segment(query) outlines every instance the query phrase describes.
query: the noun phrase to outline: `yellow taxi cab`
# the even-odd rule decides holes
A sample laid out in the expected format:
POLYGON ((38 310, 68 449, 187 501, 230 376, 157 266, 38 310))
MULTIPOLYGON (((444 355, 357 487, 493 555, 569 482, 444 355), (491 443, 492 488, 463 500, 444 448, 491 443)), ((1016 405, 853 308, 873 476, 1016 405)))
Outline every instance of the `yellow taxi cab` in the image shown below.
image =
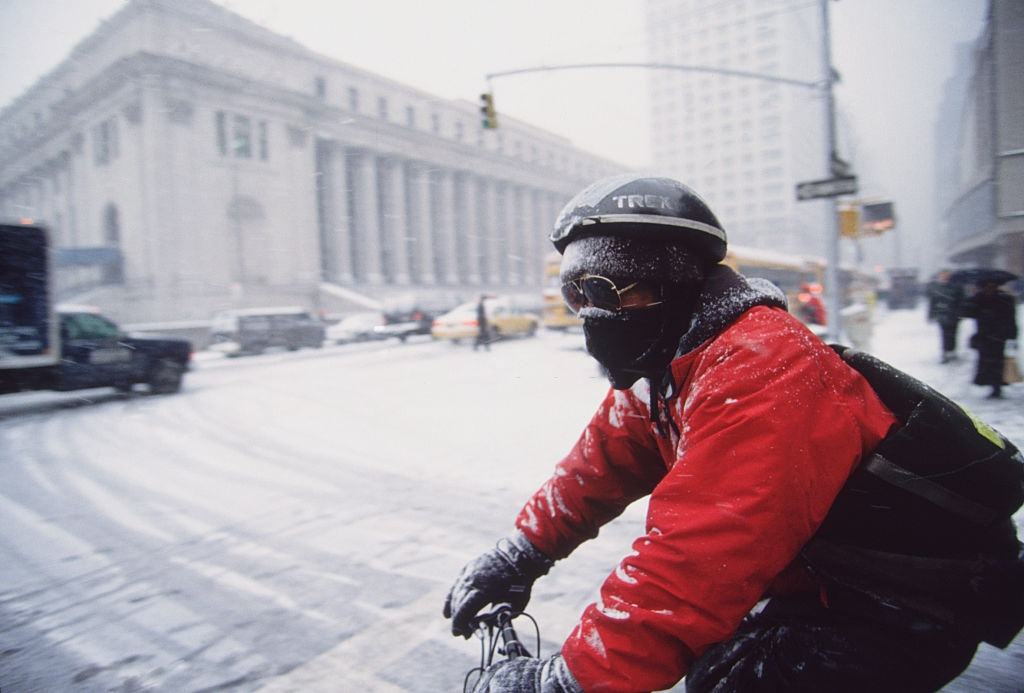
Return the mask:
MULTIPOLYGON (((517 309, 507 297, 485 298, 484 303, 492 339, 499 339, 504 337, 531 336, 536 333, 539 321, 537 315, 517 309)), ((464 339, 475 339, 479 330, 477 319, 477 301, 465 303, 438 317, 433 321, 431 333, 435 339, 445 339, 458 342, 464 339)))

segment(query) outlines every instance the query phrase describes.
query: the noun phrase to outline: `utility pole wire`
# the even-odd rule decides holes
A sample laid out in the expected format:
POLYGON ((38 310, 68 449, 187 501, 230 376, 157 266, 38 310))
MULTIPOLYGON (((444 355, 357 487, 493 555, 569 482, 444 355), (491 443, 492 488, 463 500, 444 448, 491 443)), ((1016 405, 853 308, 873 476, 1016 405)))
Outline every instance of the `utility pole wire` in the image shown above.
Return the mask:
POLYGON ((715 74, 768 81, 813 89, 820 89, 829 81, 807 81, 741 70, 699 65, 687 65, 668 63, 628 62, 620 63, 585 63, 550 65, 515 69, 490 73, 485 76, 489 86, 494 79, 522 74, 580 69, 605 68, 627 68, 664 69, 715 74))
MULTIPOLYGON (((516 75, 577 69, 622 68, 663 69, 724 75, 785 84, 811 89, 818 91, 825 97, 826 158, 828 175, 837 176, 836 166, 838 161, 835 106, 833 84, 838 81, 838 76, 831 62, 831 43, 828 0, 819 0, 822 30, 822 47, 823 79, 815 81, 806 81, 747 71, 698 65, 686 65, 669 63, 629 62, 562 64, 522 68, 489 73, 486 77, 489 92, 493 92, 492 80, 516 75)), ((827 200, 830 216, 826 230, 826 285, 828 320, 828 335, 831 341, 838 342, 842 337, 839 256, 839 235, 838 204, 835 196, 827 200)), ((798 6, 801 10, 815 3, 798 6)))

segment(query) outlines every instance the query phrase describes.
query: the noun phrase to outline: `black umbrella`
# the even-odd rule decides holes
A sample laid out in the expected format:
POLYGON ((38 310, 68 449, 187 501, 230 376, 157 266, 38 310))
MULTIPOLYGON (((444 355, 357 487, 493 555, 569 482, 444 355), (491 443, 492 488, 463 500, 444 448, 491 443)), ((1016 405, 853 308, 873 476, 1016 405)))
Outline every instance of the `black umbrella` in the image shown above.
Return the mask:
POLYGON ((958 283, 979 285, 990 282, 993 282, 1000 285, 1018 279, 1018 276, 1010 272, 1003 270, 987 268, 971 268, 953 271, 950 276, 950 281, 958 283))

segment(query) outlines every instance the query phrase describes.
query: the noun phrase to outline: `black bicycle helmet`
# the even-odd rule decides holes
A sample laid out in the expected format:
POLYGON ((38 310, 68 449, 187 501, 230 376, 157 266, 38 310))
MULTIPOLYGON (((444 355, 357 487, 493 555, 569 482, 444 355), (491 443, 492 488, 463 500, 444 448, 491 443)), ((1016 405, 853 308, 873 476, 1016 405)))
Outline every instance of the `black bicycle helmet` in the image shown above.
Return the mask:
POLYGON ((718 220, 700 196, 687 186, 672 178, 627 174, 599 180, 576 195, 564 208, 557 219, 550 239, 560 254, 572 240, 587 236, 617 236, 665 240, 693 247, 710 261, 717 263, 725 257, 727 244, 726 234, 718 220))

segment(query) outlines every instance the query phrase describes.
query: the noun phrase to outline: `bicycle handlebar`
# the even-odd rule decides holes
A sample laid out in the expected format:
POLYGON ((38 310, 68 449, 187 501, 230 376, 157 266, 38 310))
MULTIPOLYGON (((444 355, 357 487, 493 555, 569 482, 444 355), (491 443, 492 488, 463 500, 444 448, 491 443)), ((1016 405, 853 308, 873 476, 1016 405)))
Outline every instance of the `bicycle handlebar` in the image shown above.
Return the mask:
POLYGON ((509 659, 532 656, 527 649, 521 642, 512 624, 513 618, 518 615, 508 603, 499 603, 490 611, 480 614, 469 622, 474 630, 480 628, 495 629, 499 632, 502 642, 502 647, 499 651, 509 659))
POLYGON ((470 691, 470 681, 473 674, 478 673, 477 684, 487 668, 492 665, 495 652, 510 660, 522 657, 529 657, 533 656, 521 642, 511 622, 517 617, 523 616, 532 622, 536 630, 537 637, 536 644, 538 658, 540 654, 540 633, 535 620, 529 614, 515 611, 509 603, 498 603, 489 611, 481 613, 469 621, 470 628, 481 638, 480 665, 470 670, 465 677, 463 684, 463 693, 470 691), (501 645, 497 645, 499 633, 501 645))

